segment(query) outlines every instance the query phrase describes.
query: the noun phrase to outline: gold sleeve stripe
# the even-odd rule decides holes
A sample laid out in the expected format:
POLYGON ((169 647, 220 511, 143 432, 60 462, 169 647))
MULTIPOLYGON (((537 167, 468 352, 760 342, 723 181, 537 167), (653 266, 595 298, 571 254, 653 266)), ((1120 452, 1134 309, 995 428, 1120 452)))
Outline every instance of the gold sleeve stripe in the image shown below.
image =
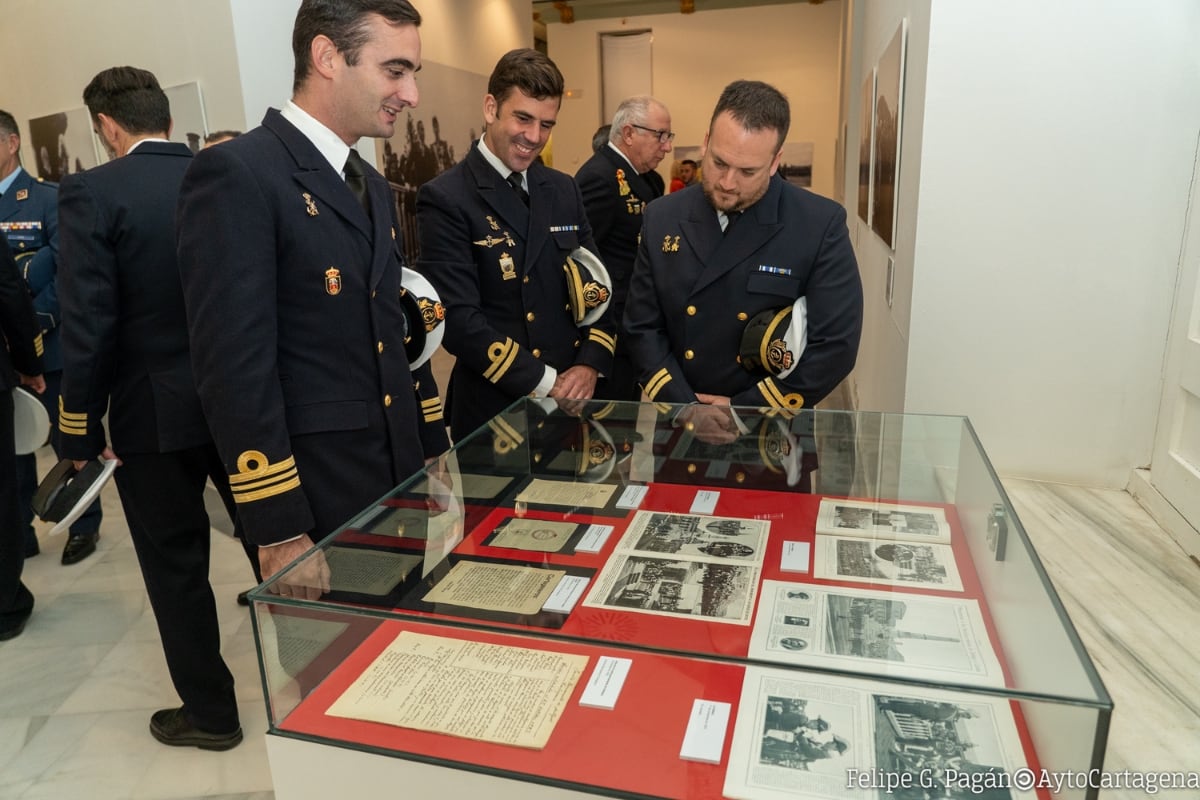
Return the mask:
POLYGON ((281 474, 263 477, 260 479, 240 484, 235 488, 231 487, 235 496, 241 494, 251 494, 284 481, 296 480, 298 486, 298 472, 294 468, 281 474))
POLYGON ((85 436, 87 433, 86 425, 77 425, 71 424, 64 420, 59 420, 59 430, 64 434, 68 435, 85 436))
POLYGON ((279 462, 271 465, 263 452, 250 450, 242 453, 238 460, 238 472, 229 476, 231 487, 287 472, 296 471, 294 458, 290 456, 279 462))
POLYGON ((594 328, 590 328, 588 336, 589 340, 596 342, 603 346, 611 352, 615 352, 616 337, 604 331, 594 328))
POLYGON ((516 358, 519 347, 510 337, 503 342, 494 342, 488 349, 488 355, 491 365, 484 373, 484 377, 493 383, 497 383, 506 373, 516 358))
POLYGON ((603 419, 613 412, 616 406, 614 402, 610 402, 590 415, 592 419, 600 420, 603 419))
POLYGON ((424 413, 424 421, 427 423, 432 423, 444 419, 444 414, 440 408, 435 411, 428 411, 424 413))
POLYGON ((657 395, 666 384, 670 382, 671 376, 668 370, 664 367, 657 372, 644 387, 644 390, 649 399, 653 401, 657 395))
POLYGON ((44 348, 43 335, 40 333, 34 337, 34 347, 36 355, 41 356, 44 354, 44 348))
POLYGON ((78 413, 66 411, 62 396, 60 395, 58 399, 58 408, 60 420, 64 418, 74 423, 86 425, 88 416, 86 412, 78 413))
POLYGON ((802 408, 804 404, 804 400, 801 394, 794 392, 783 394, 770 377, 761 381, 757 385, 761 394, 772 407, 794 410, 802 408))
POLYGON ((285 482, 255 491, 248 491, 234 492, 234 499, 236 504, 242 504, 251 502, 276 496, 300 487, 300 481, 298 475, 285 482))
POLYGON ((440 397, 432 397, 421 401, 422 408, 428 408, 437 406, 440 407, 441 405, 440 397))
POLYGON ((514 444, 521 444, 525 439, 505 418, 497 417, 490 420, 488 424, 498 436, 502 437, 510 441, 514 444))
POLYGON ((444 418, 442 405, 438 396, 427 400, 422 401, 421 405, 425 423, 430 423, 444 418))

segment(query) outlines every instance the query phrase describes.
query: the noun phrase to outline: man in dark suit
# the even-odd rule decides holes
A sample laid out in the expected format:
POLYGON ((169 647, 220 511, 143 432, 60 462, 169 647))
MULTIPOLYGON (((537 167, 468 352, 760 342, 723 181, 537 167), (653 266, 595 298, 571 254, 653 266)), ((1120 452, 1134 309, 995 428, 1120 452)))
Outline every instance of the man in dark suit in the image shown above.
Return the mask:
POLYGON ((181 287, 175 259, 174 209, 180 184, 192 157, 188 146, 167 142, 171 121, 168 100, 152 73, 131 67, 115 67, 100 72, 84 90, 84 99, 97 131, 114 160, 93 169, 64 177, 60 191, 61 246, 64 259, 58 285, 63 313, 64 380, 59 424, 64 455, 80 466, 99 456, 122 461, 114 476, 157 623, 168 668, 183 707, 155 712, 150 719, 151 734, 165 744, 221 750, 236 746, 242 739, 231 674, 220 655, 220 635, 212 590, 208 580, 210 523, 204 504, 205 482, 211 477, 233 515, 228 484, 209 435, 194 386, 181 287), (101 421, 107 407, 111 445, 101 421))
POLYGON ((17 503, 16 460, 13 421, 13 389, 19 382, 39 393, 45 390, 42 368, 43 337, 36 320, 31 300, 5 239, 0 236, 0 641, 11 639, 22 632, 33 608, 35 598, 21 580, 24 558, 24 546, 17 503))
MULTIPOLYGON (((23 169, 20 162, 20 137, 15 119, 7 111, 0 111, 0 225, 32 296, 37 319, 43 334, 46 390, 39 396, 53 424, 57 421, 62 374, 62 361, 59 330, 60 312, 56 281, 58 260, 58 234, 57 185, 35 178, 23 169)), ((33 526, 32 499, 38 483, 36 455, 18 456, 17 488, 26 556, 36 555, 40 550, 33 526)), ((76 564, 94 552, 102 519, 98 500, 71 526, 62 557, 62 564, 76 564)), ((61 458, 58 430, 52 426, 51 444, 61 458)))
POLYGON ((550 58, 532 49, 507 52, 494 67, 483 103, 486 131, 462 161, 422 187, 416 199, 421 269, 441 295, 448 311, 443 344, 456 358, 447 397, 452 431, 460 441, 522 395, 566 399, 591 399, 598 376, 610 369, 614 346, 615 321, 608 310, 593 324, 578 327, 571 311, 563 263, 578 246, 597 252, 579 192, 570 177, 545 166, 537 160, 556 122, 563 92, 563 77, 550 58))
MULTIPOLYGON (((576 173, 575 180, 580 189, 601 258, 607 269, 613 286, 612 312, 618 324, 622 318, 642 224, 642 214, 646 204, 663 195, 663 179, 655 170, 672 147, 671 117, 665 105, 649 96, 636 96, 622 101, 614 115, 607 145, 599 149, 576 173)), ((624 335, 618 326, 616 350, 612 370, 598 385, 595 396, 599 399, 638 401, 641 394, 628 353, 624 335)))
MULTIPOLYGON (((363 136, 390 138, 398 115, 418 102, 415 73, 421 66, 420 15, 406 0, 303 0, 297 14, 293 39, 296 72, 292 99, 282 111, 270 109, 260 127, 197 155, 180 190, 178 248, 198 391, 236 499, 239 522, 249 540, 258 546, 263 577, 270 577, 446 449, 448 443, 436 386, 428 363, 413 371, 405 352, 401 244, 388 182, 351 148, 363 136)), ((284 595, 315 599, 330 588, 328 565, 318 552, 274 588, 284 595)))
POLYGON ((789 184, 776 175, 790 121, 786 97, 762 82, 735 81, 722 92, 706 134, 701 183, 666 196, 648 207, 623 322, 641 385, 652 401, 693 404, 681 416, 699 436, 729 442, 743 432, 729 406, 763 406, 785 415, 815 405, 853 369, 863 323, 861 282, 841 205, 789 184), (763 358, 745 358, 740 347, 747 323, 766 315, 763 358), (793 329, 807 328, 807 344, 801 349, 788 337, 774 335, 789 312, 793 329))

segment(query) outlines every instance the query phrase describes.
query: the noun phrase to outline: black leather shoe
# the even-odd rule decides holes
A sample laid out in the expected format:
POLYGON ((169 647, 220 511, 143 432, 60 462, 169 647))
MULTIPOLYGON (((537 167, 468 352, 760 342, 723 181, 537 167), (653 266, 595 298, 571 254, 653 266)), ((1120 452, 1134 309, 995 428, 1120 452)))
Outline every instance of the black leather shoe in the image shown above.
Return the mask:
POLYGON ((149 727, 152 736, 161 743, 172 746, 191 746, 206 750, 221 751, 228 750, 238 745, 244 737, 240 727, 231 733, 221 734, 210 733, 197 729, 187 718, 182 707, 176 708, 159 710, 152 715, 149 727))
POLYGON ((248 592, 251 590, 246 590, 237 594, 237 604, 241 606, 250 606, 250 601, 248 597, 248 592))
POLYGON ((64 549, 61 561, 64 566, 80 562, 96 551, 96 543, 99 537, 99 533, 95 534, 70 535, 64 549))
POLYGON ((0 641, 6 641, 14 638, 20 635, 24 630, 28 617, 24 618, 16 624, 0 630, 0 641))

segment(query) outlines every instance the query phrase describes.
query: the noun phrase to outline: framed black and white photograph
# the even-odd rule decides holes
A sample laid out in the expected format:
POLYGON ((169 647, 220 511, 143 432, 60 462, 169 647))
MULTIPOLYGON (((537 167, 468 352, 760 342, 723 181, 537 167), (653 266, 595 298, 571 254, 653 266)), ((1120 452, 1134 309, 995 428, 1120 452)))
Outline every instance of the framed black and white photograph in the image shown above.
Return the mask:
POLYGON ((28 141, 34 155, 35 163, 22 165, 30 174, 48 181, 59 182, 65 175, 81 172, 99 164, 97 144, 93 134, 91 117, 85 106, 28 120, 29 137, 28 141))
POLYGON ((814 143, 810 142, 795 143, 789 141, 783 145, 781 159, 778 171, 783 178, 794 185, 807 188, 812 186, 812 174, 814 150, 814 143))
POLYGON ((417 263, 418 241, 415 214, 416 193, 421 186, 462 159, 483 131, 483 106, 488 76, 425 60, 418 78, 420 97, 417 107, 407 109, 397 119, 394 135, 377 146, 377 167, 391 185, 403 236, 404 254, 409 265, 417 263))
POLYGON ((760 566, 748 564, 743 565, 688 558, 661 558, 617 552, 607 562, 584 601, 586 606, 672 616, 698 617, 711 621, 746 625, 750 623, 760 575, 760 566))
POLYGON ((859 126, 860 138, 858 154, 858 184, 857 207, 858 215, 866 225, 871 225, 872 158, 873 154, 872 139, 874 132, 874 118, 875 70, 872 68, 862 84, 860 99, 860 122, 859 126))
POLYGON ((697 558, 762 563, 770 527, 770 521, 683 514, 638 511, 635 515, 616 549, 655 554, 683 555, 697 558))
POLYGON ((880 58, 876 72, 876 87, 874 109, 874 122, 872 184, 871 196, 872 208, 870 224, 889 248, 895 249, 895 230, 897 218, 897 187, 899 174, 906 30, 906 19, 902 21, 880 58))

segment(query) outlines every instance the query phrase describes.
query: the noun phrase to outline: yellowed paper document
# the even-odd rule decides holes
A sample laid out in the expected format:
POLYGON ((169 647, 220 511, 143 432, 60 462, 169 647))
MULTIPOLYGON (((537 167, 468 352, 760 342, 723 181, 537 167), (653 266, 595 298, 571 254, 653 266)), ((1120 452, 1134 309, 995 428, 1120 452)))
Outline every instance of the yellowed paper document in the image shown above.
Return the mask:
POLYGON ((605 508, 617 487, 611 484, 596 484, 534 479, 515 498, 516 502, 537 505, 548 505, 581 508, 605 508))
POLYGON ((478 740, 535 749, 544 748, 587 664, 588 657, 424 635, 403 631, 326 712, 331 716, 359 719, 478 740))
POLYGON ((579 526, 573 523, 526 519, 509 519, 496 531, 495 536, 486 543, 490 546, 545 552, 557 552, 563 548, 579 526))
POLYGON ((543 569, 516 565, 462 561, 453 566, 447 574, 423 598, 425 602, 444 603, 473 608, 529 615, 538 613, 566 571, 543 569))

